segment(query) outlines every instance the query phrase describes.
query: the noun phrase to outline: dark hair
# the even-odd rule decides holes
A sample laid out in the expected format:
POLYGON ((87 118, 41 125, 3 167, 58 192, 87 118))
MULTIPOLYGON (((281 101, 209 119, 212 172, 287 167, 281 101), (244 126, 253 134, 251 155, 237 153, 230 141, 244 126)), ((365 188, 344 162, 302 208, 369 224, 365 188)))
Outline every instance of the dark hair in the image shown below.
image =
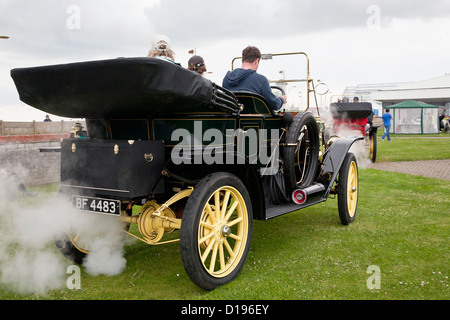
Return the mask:
POLYGON ((207 70, 203 58, 199 56, 194 56, 190 58, 188 62, 188 70, 194 71, 200 74, 202 74, 206 72, 207 70))
POLYGON ((388 112, 389 114, 390 110, 389 108, 388 108, 386 108, 386 112, 388 112))
POLYGON ((242 61, 244 62, 253 63, 256 59, 260 59, 261 58, 261 54, 260 50, 256 47, 252 46, 249 46, 245 48, 242 53, 242 61))

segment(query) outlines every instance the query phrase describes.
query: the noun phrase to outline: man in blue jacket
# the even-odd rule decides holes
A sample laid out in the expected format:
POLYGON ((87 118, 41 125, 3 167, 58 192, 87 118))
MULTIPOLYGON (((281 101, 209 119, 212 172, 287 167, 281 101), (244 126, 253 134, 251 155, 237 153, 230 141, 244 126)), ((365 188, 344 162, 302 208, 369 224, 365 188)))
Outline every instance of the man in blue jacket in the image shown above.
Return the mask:
POLYGON ((242 67, 228 72, 223 80, 223 87, 231 91, 250 91, 259 94, 265 98, 273 110, 278 111, 286 102, 286 96, 277 97, 273 94, 268 81, 266 77, 257 73, 257 72, 261 58, 261 53, 259 49, 250 45, 242 51, 242 67))
POLYGON ((385 133, 382 135, 381 139, 383 142, 387 135, 388 141, 391 141, 390 135, 391 123, 392 115, 388 112, 390 112, 390 108, 386 108, 385 112, 382 116, 382 117, 384 124, 385 129, 385 133))

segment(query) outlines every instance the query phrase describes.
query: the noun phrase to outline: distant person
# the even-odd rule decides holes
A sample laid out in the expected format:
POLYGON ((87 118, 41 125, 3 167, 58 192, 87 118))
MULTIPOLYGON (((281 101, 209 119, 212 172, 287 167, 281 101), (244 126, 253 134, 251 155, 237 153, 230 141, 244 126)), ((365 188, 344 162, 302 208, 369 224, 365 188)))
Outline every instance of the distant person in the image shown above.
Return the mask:
POLYGON ((195 55, 190 58, 188 62, 188 70, 190 70, 198 73, 203 76, 207 70, 206 67, 204 60, 201 56, 197 56, 195 55))
POLYGON ((353 102, 354 103, 359 103, 359 98, 358 97, 354 97, 353 102))
POLYGON ((268 81, 266 77, 256 72, 259 66, 261 58, 261 53, 259 49, 253 46, 249 46, 242 51, 242 67, 228 72, 223 80, 223 87, 231 91, 250 91, 261 95, 266 99, 272 109, 276 111, 281 109, 282 107, 287 101, 285 96, 278 97, 273 94, 268 81))
POLYGON ((342 103, 349 103, 349 97, 345 97, 342 99, 342 103))
POLYGON ((44 118, 44 122, 52 122, 52 121, 49 116, 50 115, 46 115, 45 120, 44 118))
POLYGON ((175 62, 175 54, 171 48, 171 44, 170 40, 167 36, 163 35, 156 35, 152 40, 152 46, 148 54, 148 57, 158 58, 159 59, 179 65, 179 64, 175 62))
POLYGON ((84 129, 81 123, 77 122, 77 124, 76 122, 72 128, 72 130, 70 133, 69 138, 74 139, 87 139, 87 131, 85 130, 84 129))
POLYGON ((391 123, 392 115, 388 112, 390 112, 390 108, 386 108, 386 112, 382 115, 382 119, 384 123, 385 131, 385 132, 381 138, 382 142, 387 136, 388 141, 391 141, 390 135, 391 123))
POLYGON ((445 115, 442 121, 443 121, 444 129, 445 132, 450 133, 450 117, 447 115, 445 115))
POLYGON ((440 130, 443 130, 445 126, 444 121, 443 121, 446 116, 445 117, 445 113, 442 113, 439 117, 440 130))

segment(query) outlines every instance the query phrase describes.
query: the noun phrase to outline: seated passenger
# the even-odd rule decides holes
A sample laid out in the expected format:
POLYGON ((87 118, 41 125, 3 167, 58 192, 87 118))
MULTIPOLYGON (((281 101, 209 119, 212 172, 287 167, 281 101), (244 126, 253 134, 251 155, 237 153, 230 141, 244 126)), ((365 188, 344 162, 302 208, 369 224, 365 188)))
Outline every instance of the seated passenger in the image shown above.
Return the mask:
POLYGON ((178 63, 175 63, 175 55, 170 45, 170 39, 167 37, 163 35, 156 35, 152 40, 152 47, 148 53, 148 57, 151 57, 160 59, 179 65, 178 63))
POLYGON ((193 56, 189 59, 188 64, 188 70, 190 70, 198 73, 203 76, 206 71, 207 71, 206 66, 204 60, 201 56, 193 56))
POLYGON ((261 95, 266 99, 272 109, 276 111, 280 109, 286 101, 286 96, 277 97, 273 94, 268 81, 266 77, 257 73, 257 71, 261 57, 261 53, 259 49, 250 45, 242 51, 242 67, 228 72, 223 80, 223 87, 231 91, 250 91, 261 95))

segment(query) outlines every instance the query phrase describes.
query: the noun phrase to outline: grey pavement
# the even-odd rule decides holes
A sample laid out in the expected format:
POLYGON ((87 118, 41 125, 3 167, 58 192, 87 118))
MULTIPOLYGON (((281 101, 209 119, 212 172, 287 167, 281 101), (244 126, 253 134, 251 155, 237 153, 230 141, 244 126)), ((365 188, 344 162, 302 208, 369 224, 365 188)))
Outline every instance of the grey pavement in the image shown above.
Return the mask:
POLYGON ((397 172, 416 175, 446 180, 450 181, 450 159, 443 160, 438 160, 416 161, 394 162, 383 162, 370 164, 368 167, 370 168, 387 171, 397 172))

